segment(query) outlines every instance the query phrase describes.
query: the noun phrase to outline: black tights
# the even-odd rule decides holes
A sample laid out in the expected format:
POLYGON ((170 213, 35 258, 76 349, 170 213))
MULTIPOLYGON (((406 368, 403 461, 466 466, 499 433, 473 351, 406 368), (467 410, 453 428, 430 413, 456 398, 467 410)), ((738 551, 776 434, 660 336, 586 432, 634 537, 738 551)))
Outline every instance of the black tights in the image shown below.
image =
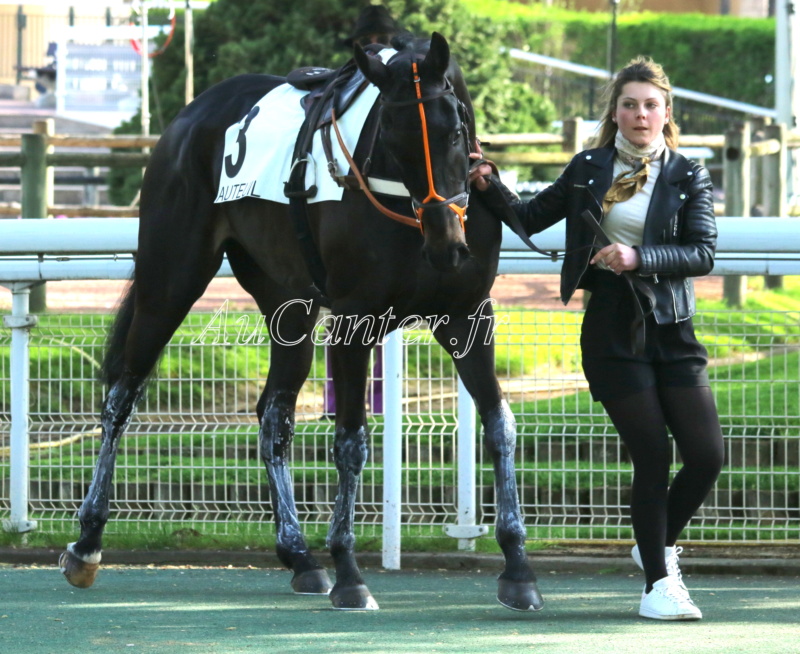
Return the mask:
POLYGON ((667 576, 664 548, 674 545, 680 533, 708 495, 723 466, 724 450, 722 436, 714 398, 709 387, 653 387, 621 399, 602 402, 629 452, 634 468, 631 501, 631 515, 634 532, 644 567, 648 593, 655 581, 667 576), (667 428, 671 431, 684 465, 668 485, 671 454, 667 428))

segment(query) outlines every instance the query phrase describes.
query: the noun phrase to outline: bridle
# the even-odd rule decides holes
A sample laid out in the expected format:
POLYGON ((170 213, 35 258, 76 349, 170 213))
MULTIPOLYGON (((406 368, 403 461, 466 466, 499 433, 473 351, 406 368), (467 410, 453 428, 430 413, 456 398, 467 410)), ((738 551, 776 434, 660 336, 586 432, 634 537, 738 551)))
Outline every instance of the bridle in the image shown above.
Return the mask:
MULTIPOLYGON (((464 230, 469 196, 469 188, 468 173, 465 182, 465 190, 449 198, 445 198, 436 192, 433 176, 433 169, 424 103, 451 94, 455 95, 455 91, 451 83, 445 77, 445 86, 441 90, 426 96, 422 96, 421 83, 416 60, 412 64, 412 80, 415 87, 416 97, 410 100, 398 101, 389 101, 381 98, 382 107, 397 107, 415 105, 419 107, 429 193, 422 202, 412 196, 411 200, 415 218, 394 212, 385 207, 374 197, 357 165, 350 154, 341 136, 334 111, 332 111, 332 123, 341 149, 362 190, 375 208, 388 217, 407 225, 416 226, 424 233, 422 217, 424 210, 446 206, 458 216, 462 231, 464 230)), ((462 123, 463 136, 467 155, 469 154, 468 133, 465 123, 465 108, 457 98, 458 110, 462 123)))

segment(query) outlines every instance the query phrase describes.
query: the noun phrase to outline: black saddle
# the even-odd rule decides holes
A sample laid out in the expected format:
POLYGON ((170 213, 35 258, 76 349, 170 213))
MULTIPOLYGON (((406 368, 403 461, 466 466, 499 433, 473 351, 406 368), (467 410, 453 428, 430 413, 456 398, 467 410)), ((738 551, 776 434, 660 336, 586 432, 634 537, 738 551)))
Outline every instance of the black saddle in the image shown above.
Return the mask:
POLYGON ((286 78, 287 83, 300 90, 307 91, 311 91, 323 85, 331 80, 336 74, 338 70, 311 66, 299 68, 290 72, 286 78))
MULTIPOLYGON (((340 118, 369 83, 352 60, 337 70, 315 67, 304 67, 291 72, 286 79, 294 87, 308 92, 301 101, 306 117, 299 131, 292 158, 292 166, 288 180, 284 185, 284 194, 289 200, 289 211, 298 241, 314 285, 320 292, 322 305, 330 306, 326 290, 327 273, 311 231, 308 216, 307 200, 317 194, 317 187, 315 183, 306 188, 306 173, 309 163, 316 168, 311 152, 314 134, 317 130, 322 130, 322 144, 328 160, 328 171, 337 180, 332 152, 330 130, 332 119, 332 111, 335 107, 336 117, 340 118)), ((370 46, 373 55, 385 46, 370 46)))
MULTIPOLYGON (((306 67, 294 70, 287 77, 287 82, 296 88, 310 91, 301 100, 306 117, 299 131, 292 158, 292 167, 288 181, 284 184, 284 195, 289 198, 309 198, 316 196, 317 188, 313 183, 309 188, 305 187, 306 168, 311 160, 312 142, 315 131, 322 129, 323 146, 327 154, 331 152, 329 128, 332 122, 332 112, 335 108, 337 119, 342 116, 369 83, 352 60, 339 69, 333 70, 316 67, 306 67)), ((384 47, 379 45, 368 48, 374 54, 384 47)))

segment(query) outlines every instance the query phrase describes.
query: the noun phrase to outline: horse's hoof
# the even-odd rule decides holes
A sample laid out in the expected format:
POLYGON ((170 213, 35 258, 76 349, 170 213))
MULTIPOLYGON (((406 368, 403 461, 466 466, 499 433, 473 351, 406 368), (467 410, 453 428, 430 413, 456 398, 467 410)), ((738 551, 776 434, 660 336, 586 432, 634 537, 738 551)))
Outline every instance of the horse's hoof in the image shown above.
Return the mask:
POLYGON ((331 591, 333 585, 327 573, 323 568, 313 569, 294 575, 291 581, 292 590, 297 594, 312 595, 328 595, 331 591))
POLYGON ((379 609, 378 604, 365 585, 359 583, 359 585, 342 588, 334 586, 330 594, 330 598, 333 604, 334 609, 339 610, 362 611, 370 611, 379 609))
POLYGON ((498 579, 498 593, 497 598, 500 603, 507 608, 518 611, 538 611, 542 609, 544 605, 544 601, 539 591, 535 582, 518 582, 502 579, 498 579))
POLYGON ((71 585, 80 588, 88 588, 94 583, 99 567, 99 563, 87 563, 75 555, 71 552, 67 550, 60 555, 59 564, 61 571, 71 585))

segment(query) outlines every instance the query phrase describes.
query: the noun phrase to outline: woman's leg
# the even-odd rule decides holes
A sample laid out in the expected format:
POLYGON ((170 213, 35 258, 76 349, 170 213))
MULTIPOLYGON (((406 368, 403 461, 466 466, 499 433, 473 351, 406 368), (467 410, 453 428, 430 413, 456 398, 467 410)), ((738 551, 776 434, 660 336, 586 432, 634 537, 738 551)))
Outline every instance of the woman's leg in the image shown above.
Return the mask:
POLYGON ((667 505, 666 546, 673 546, 683 529, 704 501, 717 479, 724 462, 724 447, 720 424, 713 395, 709 386, 697 387, 666 387, 659 390, 662 409, 683 461, 683 466, 676 475, 669 489, 667 505))
POLYGON ((632 460, 634 471, 631 498, 631 519, 646 577, 646 591, 650 591, 654 582, 667 576, 664 552, 667 530, 668 485, 671 453, 665 417, 662 409, 658 391, 652 387, 620 399, 603 401, 603 405, 627 448, 632 460))

